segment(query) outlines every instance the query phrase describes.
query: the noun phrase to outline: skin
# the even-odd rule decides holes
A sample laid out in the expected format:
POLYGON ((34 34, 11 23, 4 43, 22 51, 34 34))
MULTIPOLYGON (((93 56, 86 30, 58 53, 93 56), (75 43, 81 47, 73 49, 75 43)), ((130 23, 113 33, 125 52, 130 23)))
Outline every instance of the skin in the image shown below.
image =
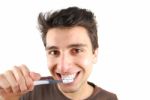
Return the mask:
POLYGON ((58 86, 61 92, 66 96, 71 99, 84 99, 91 95, 93 91, 93 87, 90 86, 87 82, 87 80, 92 70, 94 62, 95 63, 96 63, 97 57, 97 48, 93 54, 92 49, 92 45, 88 36, 86 29, 82 27, 76 26, 77 27, 67 28, 53 28, 49 30, 48 31, 46 41, 46 56, 47 54, 48 67, 54 79, 60 80, 61 79, 61 75, 65 75, 76 74, 75 79, 72 83, 66 84, 58 84, 58 86))
POLYGON ((40 79, 40 75, 38 73, 30 72, 28 68, 27 69, 26 65, 21 65, 19 66, 14 66, 12 70, 9 70, 5 72, 2 74, 0 74, 0 96, 2 96, 4 100, 19 100, 19 97, 25 93, 26 93, 33 90, 34 86, 33 87, 33 82, 40 79))
MULTIPOLYGON (((97 55, 97 49, 96 49, 93 54, 92 49, 92 45, 88 36, 85 28, 81 27, 77 26, 79 27, 65 28, 53 28, 49 30, 48 31, 46 39, 46 56, 47 54, 48 67, 53 77, 58 80, 61 79, 61 75, 65 75, 76 74, 75 79, 72 83, 66 84, 61 83, 59 84, 58 85, 59 90, 67 97, 74 100, 79 100, 84 99, 88 97, 92 94, 93 90, 93 86, 92 88, 87 82, 87 80, 92 70, 93 64, 96 63, 97 55)), ((21 65, 19 66, 14 66, 12 70, 9 70, 0 75, 0 94, 4 99, 5 100, 19 100, 19 97, 25 93, 26 93, 33 90, 34 86, 33 87, 33 82, 40 79, 41 78, 40 74, 33 72, 32 72, 28 69, 26 65, 21 65)))

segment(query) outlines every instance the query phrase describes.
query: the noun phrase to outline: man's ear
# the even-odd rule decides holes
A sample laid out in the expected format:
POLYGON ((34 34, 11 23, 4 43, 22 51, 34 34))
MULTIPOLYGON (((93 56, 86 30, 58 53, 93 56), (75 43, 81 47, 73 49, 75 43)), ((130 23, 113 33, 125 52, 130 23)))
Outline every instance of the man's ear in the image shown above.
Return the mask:
POLYGON ((94 65, 97 61, 98 57, 98 48, 94 50, 93 54, 93 58, 92 61, 94 65))

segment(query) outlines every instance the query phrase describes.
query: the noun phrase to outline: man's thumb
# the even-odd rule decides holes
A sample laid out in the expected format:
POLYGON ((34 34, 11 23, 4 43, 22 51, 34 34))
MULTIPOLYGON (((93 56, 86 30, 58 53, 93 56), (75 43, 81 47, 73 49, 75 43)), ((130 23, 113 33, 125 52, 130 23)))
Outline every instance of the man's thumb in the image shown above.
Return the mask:
POLYGON ((41 77, 42 76, 38 73, 32 72, 30 72, 30 75, 32 79, 32 80, 36 81, 34 80, 39 80, 41 77))

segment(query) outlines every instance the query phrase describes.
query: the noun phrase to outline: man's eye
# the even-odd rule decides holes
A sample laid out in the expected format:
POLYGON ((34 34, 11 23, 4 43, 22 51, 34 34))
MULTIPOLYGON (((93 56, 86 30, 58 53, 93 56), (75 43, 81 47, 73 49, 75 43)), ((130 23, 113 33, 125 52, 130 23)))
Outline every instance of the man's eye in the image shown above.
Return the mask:
POLYGON ((50 50, 48 53, 49 55, 58 56, 60 54, 58 50, 50 50))
POLYGON ((78 48, 75 48, 71 50, 72 55, 73 54, 77 54, 83 52, 83 50, 78 48))

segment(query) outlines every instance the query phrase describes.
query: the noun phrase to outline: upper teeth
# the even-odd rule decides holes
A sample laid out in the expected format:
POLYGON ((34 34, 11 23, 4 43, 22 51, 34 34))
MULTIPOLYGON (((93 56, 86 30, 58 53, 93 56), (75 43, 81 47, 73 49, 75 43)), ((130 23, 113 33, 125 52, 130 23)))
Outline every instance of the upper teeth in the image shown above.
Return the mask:
POLYGON ((75 78, 75 75, 77 74, 72 74, 68 75, 61 75, 61 78, 64 79, 70 79, 75 78))
POLYGON ((73 82, 76 74, 71 74, 69 75, 61 75, 61 76, 63 83, 69 83, 73 82))

